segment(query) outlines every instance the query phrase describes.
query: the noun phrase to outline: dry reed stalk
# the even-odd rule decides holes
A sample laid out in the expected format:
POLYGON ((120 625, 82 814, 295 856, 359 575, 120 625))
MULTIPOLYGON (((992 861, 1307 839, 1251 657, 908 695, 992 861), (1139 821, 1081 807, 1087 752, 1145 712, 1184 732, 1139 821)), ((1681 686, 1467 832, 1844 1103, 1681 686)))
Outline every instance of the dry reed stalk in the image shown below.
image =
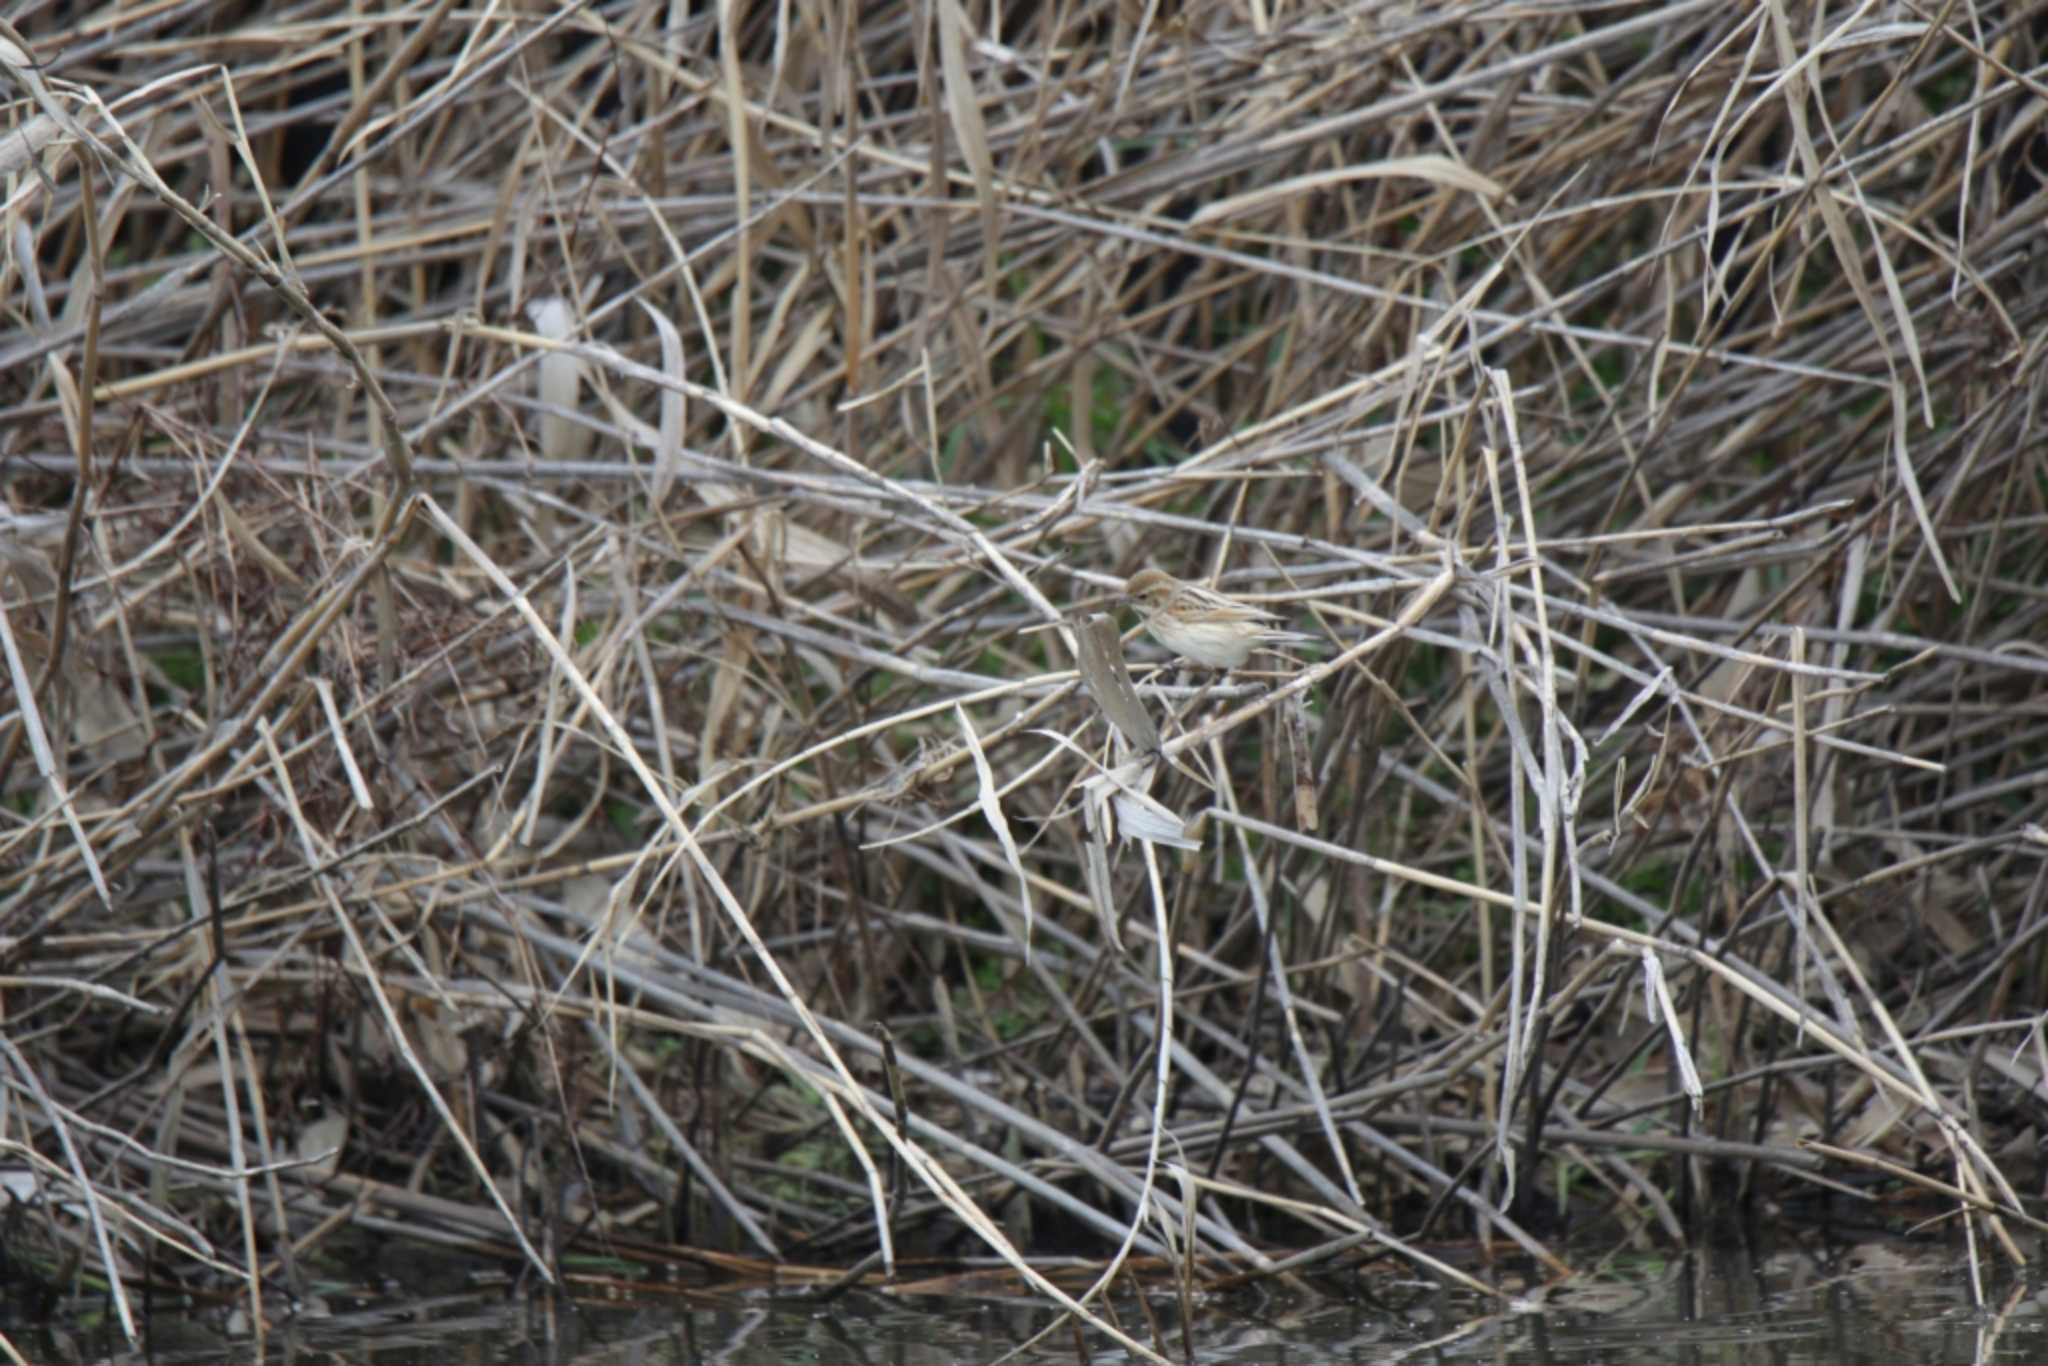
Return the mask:
POLYGON ((1536 12, 1185 9, 1144 23, 1100 3, 992 18, 987 6, 604 6, 391 23, 309 1, 286 10, 22 12, 0 55, 23 100, 0 144, 5 179, 0 624, 10 686, 0 714, 0 1181, 38 1208, 38 1266, 88 1258, 118 1291, 146 1262, 235 1288, 258 1320, 336 1238, 398 1235, 518 1257, 543 1279, 574 1238, 729 1269, 731 1250, 850 1266, 989 1251, 1107 1334, 1088 1302, 1138 1255, 1166 1257, 1180 1282, 1293 1273, 1383 1246, 1438 1274, 1445 1213, 1565 1270, 1558 1183, 1575 1233, 1689 1237, 1706 1185, 1785 1201, 1841 1195, 1851 1166, 1930 1192, 2011 1258, 2048 1076, 2032 1023, 2044 898, 2044 283, 2036 267, 2040 8, 1900 18, 1683 3, 1556 24, 1536 12), (1146 565, 1248 597, 1335 644, 1275 676, 1182 680, 1152 648, 1086 622, 1146 565), (1073 1296, 1032 1264, 1026 1230, 1103 1249, 1096 1290, 1073 1296))

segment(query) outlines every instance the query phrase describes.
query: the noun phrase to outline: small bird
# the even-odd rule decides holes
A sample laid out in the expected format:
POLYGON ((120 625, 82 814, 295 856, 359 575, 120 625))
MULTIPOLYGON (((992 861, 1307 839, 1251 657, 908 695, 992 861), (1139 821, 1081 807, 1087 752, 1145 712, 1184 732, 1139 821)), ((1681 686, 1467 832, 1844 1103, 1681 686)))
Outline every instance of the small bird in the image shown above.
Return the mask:
POLYGON ((1144 569, 1128 578, 1124 594, 1143 613, 1146 630, 1155 640, 1179 656, 1212 668, 1229 669, 1240 668, 1255 649, 1315 641, 1317 637, 1276 629, 1271 625, 1278 617, 1215 591, 1179 580, 1156 569, 1144 569))

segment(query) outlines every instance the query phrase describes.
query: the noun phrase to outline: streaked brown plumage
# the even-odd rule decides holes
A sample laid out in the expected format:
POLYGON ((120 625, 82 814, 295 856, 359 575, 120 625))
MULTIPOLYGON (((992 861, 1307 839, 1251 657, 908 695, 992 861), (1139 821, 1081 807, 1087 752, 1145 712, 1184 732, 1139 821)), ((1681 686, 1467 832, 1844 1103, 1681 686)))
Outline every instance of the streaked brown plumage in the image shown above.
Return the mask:
POLYGON ((1125 586, 1126 597, 1144 614, 1146 631, 1159 643, 1180 656, 1210 667, 1228 669, 1241 667, 1254 650, 1283 644, 1312 642, 1317 638, 1279 629, 1272 625, 1275 615, 1207 588, 1184 582, 1153 568, 1132 575, 1125 586))

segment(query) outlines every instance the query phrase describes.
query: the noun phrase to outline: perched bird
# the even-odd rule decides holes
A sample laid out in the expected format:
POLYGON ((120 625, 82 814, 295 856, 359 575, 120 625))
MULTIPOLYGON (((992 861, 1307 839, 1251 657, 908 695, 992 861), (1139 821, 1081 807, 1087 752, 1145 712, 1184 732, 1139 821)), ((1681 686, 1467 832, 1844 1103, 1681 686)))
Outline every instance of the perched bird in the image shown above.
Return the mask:
POLYGON ((1255 649, 1316 641, 1315 637, 1273 628, 1276 616, 1210 589, 1181 581, 1156 569, 1144 569, 1129 577, 1124 594, 1143 613, 1146 630, 1158 642, 1179 656, 1209 667, 1225 669, 1240 668, 1255 649))

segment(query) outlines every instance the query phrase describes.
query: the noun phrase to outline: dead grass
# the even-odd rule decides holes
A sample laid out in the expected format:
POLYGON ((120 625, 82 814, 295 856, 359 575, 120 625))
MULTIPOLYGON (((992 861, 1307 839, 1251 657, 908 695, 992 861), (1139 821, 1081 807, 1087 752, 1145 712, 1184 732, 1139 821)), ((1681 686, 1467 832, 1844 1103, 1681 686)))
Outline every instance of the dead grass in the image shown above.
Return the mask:
POLYGON ((1070 1305, 1019 1253, 1074 1246, 1166 1256, 1205 1280, 1336 1265, 1363 1249, 1475 1236, 1562 1264, 1564 1234, 1681 1239, 1717 1204, 1903 1181, 1939 1192, 1970 1242, 2012 1255, 2043 1111, 2044 579, 2042 8, 1845 11, 1690 3, 1640 10, 1085 6, 991 12, 941 0, 931 7, 551 10, 23 9, 9 42, 0 629, 11 686, 0 728, 0 1168, 52 1276, 137 1277, 146 1264, 263 1299, 348 1227, 501 1253, 552 1279, 572 1243, 645 1258, 894 1268, 899 1256, 1000 1254, 1070 1305), (1256 598, 1327 641, 1263 678, 1178 678, 1144 640, 1074 652, 1127 574, 1149 563, 1256 598))

